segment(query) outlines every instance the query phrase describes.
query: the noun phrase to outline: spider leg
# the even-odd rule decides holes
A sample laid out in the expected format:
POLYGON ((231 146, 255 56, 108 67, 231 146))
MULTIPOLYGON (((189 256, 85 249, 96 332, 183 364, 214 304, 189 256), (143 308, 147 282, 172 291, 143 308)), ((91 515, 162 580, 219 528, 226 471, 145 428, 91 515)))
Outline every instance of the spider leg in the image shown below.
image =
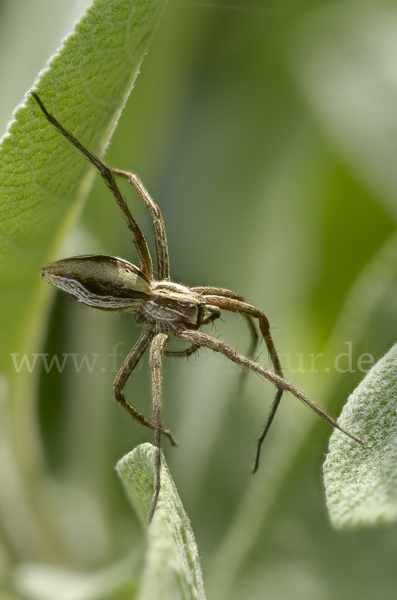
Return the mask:
POLYGON ((150 366, 152 374, 153 417, 154 431, 154 439, 156 448, 155 469, 155 492, 152 506, 149 518, 149 523, 153 516, 159 496, 161 482, 160 480, 161 458, 161 444, 162 422, 162 414, 161 399, 162 393, 161 378, 161 361, 164 348, 168 340, 168 334, 164 333, 157 333, 151 344, 150 353, 150 366))
POLYGON ((281 364, 271 335, 270 330, 269 322, 265 314, 260 309, 241 300, 235 299, 231 297, 225 297, 213 295, 206 295, 204 299, 211 304, 223 309, 238 313, 241 313, 258 319, 259 323, 259 327, 266 344, 275 372, 282 377, 283 377, 281 364))
POLYGON ((118 169, 113 168, 112 171, 115 175, 125 178, 134 188, 144 201, 153 219, 153 227, 155 244, 157 261, 158 276, 160 280, 170 280, 169 267, 169 263, 168 246, 164 221, 159 207, 153 200, 138 177, 134 174, 118 169))
MULTIPOLYGON (((245 357, 229 346, 217 339, 207 334, 200 331, 195 331, 182 329, 175 333, 177 337, 190 343, 206 347, 222 354, 234 362, 247 368, 270 381, 277 386, 279 395, 285 390, 290 392, 313 410, 333 427, 339 430, 352 439, 362 445, 366 445, 361 439, 343 428, 319 406, 302 392, 281 376, 265 368, 259 364, 245 357)), ((276 395, 267 423, 267 430, 273 418, 278 405, 276 395)), ((255 460, 255 465, 257 468, 258 454, 258 449, 255 460)), ((263 431, 265 431, 266 425, 263 431)))
POLYGON ((49 113, 40 99, 36 92, 32 91, 31 94, 38 104, 44 115, 49 122, 73 145, 88 159, 88 161, 96 167, 105 183, 109 188, 121 210, 129 228, 133 235, 133 241, 139 258, 141 270, 151 279, 153 278, 153 266, 146 240, 140 227, 132 215, 122 195, 117 186, 112 170, 108 167, 99 159, 91 153, 68 131, 61 125, 53 115, 49 113))
POLYGON ((264 426, 257 440, 257 446, 254 460, 254 464, 252 472, 254 473, 258 470, 261 447, 267 433, 271 425, 280 402, 284 390, 279 388, 271 406, 271 409, 267 418, 264 426))
POLYGON ((190 356, 198 350, 200 346, 193 344, 184 350, 178 351, 165 351, 162 353, 166 356, 173 357, 188 357, 190 356))
MULTIPOLYGON (((270 331, 269 322, 265 314, 256 307, 249 304, 238 298, 238 294, 222 289, 223 294, 218 296, 209 294, 204 294, 205 299, 212 304, 229 311, 242 313, 248 317, 258 318, 259 323, 259 327, 266 344, 275 372, 279 377, 284 378, 281 365, 270 331)), ((283 389, 279 387, 275 397, 269 414, 265 424, 257 440, 257 447, 253 469, 254 473, 258 467, 261 448, 263 442, 273 420, 282 397, 283 389)), ((217 288, 207 288, 207 291, 211 291, 217 288)))
MULTIPOLYGON (((148 421, 145 416, 135 409, 126 399, 122 391, 129 377, 144 353, 147 347, 154 335, 152 331, 148 330, 144 330, 139 339, 125 360, 114 381, 113 387, 115 399, 128 412, 131 417, 139 423, 155 431, 155 425, 148 421)), ((176 446, 176 443, 170 431, 163 429, 162 433, 167 436, 173 445, 176 446)))

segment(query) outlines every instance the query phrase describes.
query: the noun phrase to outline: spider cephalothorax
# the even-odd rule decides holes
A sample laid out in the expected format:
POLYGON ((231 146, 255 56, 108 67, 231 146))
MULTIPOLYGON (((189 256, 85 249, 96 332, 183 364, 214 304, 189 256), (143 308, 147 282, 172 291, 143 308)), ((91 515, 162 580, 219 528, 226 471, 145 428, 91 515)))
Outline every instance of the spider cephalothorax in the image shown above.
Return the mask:
POLYGON ((274 417, 284 390, 289 391, 310 407, 333 426, 361 444, 362 440, 345 430, 316 404, 284 378, 267 319, 260 309, 245 302, 240 295, 226 289, 206 286, 190 288, 170 281, 168 249, 164 222, 159 208, 153 201, 139 179, 133 174, 108 167, 91 153, 48 112, 36 93, 31 93, 49 122, 79 150, 97 169, 116 200, 131 231, 140 264, 140 268, 122 259, 108 256, 92 255, 69 258, 43 266, 42 277, 50 283, 87 305, 104 310, 129 312, 135 315, 136 322, 144 324, 142 334, 128 355, 116 377, 113 386, 115 398, 132 417, 140 423, 154 430, 155 444, 157 448, 155 492, 149 522, 153 515, 160 490, 161 436, 165 435, 175 444, 171 432, 163 428, 161 414, 161 356, 188 357, 200 347, 206 347, 222 354, 234 362, 270 380, 278 388, 269 415, 258 439, 253 471, 257 471, 261 445, 274 417), (244 356, 215 337, 200 331, 201 327, 220 317, 222 310, 242 314, 246 319, 252 335, 253 342, 250 354, 252 357, 258 338, 254 319, 258 321, 259 329, 267 347, 274 370, 270 371, 251 359, 244 356), (123 389, 130 375, 150 343, 150 366, 152 375, 153 418, 151 423, 125 400, 123 389), (154 279, 152 261, 146 240, 140 227, 130 212, 115 180, 115 176, 125 177, 142 198, 152 216, 159 281, 154 279), (185 350, 168 352, 165 348, 170 334, 190 344, 185 350))

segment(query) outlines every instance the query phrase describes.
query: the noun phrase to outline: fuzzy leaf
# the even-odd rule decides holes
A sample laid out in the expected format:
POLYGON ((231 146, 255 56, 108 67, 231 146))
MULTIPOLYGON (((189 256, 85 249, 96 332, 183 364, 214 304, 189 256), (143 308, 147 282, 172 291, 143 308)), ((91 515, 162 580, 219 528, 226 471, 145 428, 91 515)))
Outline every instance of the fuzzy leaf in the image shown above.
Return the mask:
POLYGON ((331 437, 328 455, 324 465, 324 475, 329 513, 334 527, 348 527, 362 525, 368 525, 397 521, 397 343, 369 372, 349 398, 338 421, 346 428, 361 437, 367 443, 364 448, 355 443, 338 431, 334 431, 331 437))
MULTIPOLYGON (((170 475, 163 456, 162 456, 161 479, 161 489, 156 509, 147 531, 148 543, 139 600, 173 600, 184 599, 205 600, 201 569, 194 535, 173 481, 170 475)), ((156 448, 148 443, 139 446, 119 461, 117 465, 118 472, 124 484, 128 497, 143 523, 147 525, 154 492, 155 474, 155 458, 156 448)))
MULTIPOLYGON (((8 353, 26 351, 22 341, 37 333, 41 324, 36 315, 43 303, 38 294, 41 266, 49 260, 70 222, 71 208, 78 208, 89 191, 93 170, 84 159, 44 118, 33 98, 27 96, 16 111, 0 146, 0 221, 1 225, 0 248, 0 274, 2 301, 0 324, 3 351, 0 367, 10 370, 13 364, 8 353)), ((48 68, 40 74, 34 86, 49 111, 86 146, 94 153, 102 155, 131 89, 165 6, 166 0, 95 0, 60 50, 51 60, 48 68)))
MULTIPOLYGON (((4 386, 10 411, 1 422, 0 438, 7 449, 7 461, 1 461, 0 476, 0 511, 7 526, 9 547, 17 554, 26 556, 46 547, 52 519, 42 493, 37 496, 31 491, 42 483, 42 451, 36 405, 34 398, 38 369, 21 368, 22 361, 38 350, 45 332, 51 288, 40 279, 41 267, 55 256, 63 239, 73 223, 89 190, 94 170, 79 152, 74 148, 47 122, 34 99, 29 95, 16 110, 0 145, 0 291, 1 299, 0 322, 0 373, 5 373, 4 386)), ((49 110, 95 154, 103 153, 128 96, 166 4, 166 0, 94 0, 44 71, 37 78, 34 87, 49 110)), ((43 554, 52 555, 48 548, 43 554)))

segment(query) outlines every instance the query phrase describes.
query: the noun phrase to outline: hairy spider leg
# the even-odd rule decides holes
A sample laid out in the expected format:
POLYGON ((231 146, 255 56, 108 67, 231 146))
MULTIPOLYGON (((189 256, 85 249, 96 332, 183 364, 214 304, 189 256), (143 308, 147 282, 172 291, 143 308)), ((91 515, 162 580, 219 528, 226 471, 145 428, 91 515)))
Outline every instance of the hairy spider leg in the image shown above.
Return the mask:
MULTIPOLYGON (((257 318, 259 322, 259 327, 266 344, 275 372, 279 377, 284 378, 282 368, 270 331, 270 327, 268 319, 262 311, 256 307, 247 303, 236 294, 227 290, 222 289, 223 294, 215 295, 206 292, 202 292, 205 298, 213 304, 223 309, 239 313, 251 318, 257 318)), ((282 387, 277 386, 278 388, 269 413, 264 426, 257 440, 257 446, 253 469, 254 474, 257 471, 259 464, 260 453, 263 442, 274 418, 282 397, 284 391, 282 387)), ((207 288, 207 290, 215 291, 217 288, 207 288)))
POLYGON ((195 353, 200 347, 201 346, 195 344, 191 344, 189 347, 184 350, 178 351, 164 351, 164 355, 168 357, 175 357, 173 358, 182 357, 188 357, 195 353))
POLYGON ((247 368, 270 381, 280 389, 290 392, 313 410, 320 416, 334 427, 364 447, 365 442, 355 435, 343 428, 318 405, 285 379, 255 362, 240 354, 234 349, 219 340, 203 332, 181 329, 174 334, 179 338, 188 342, 209 348, 220 353, 237 364, 247 368))
POLYGON ((110 190, 120 208, 129 228, 133 235, 133 240, 138 256, 141 270, 149 279, 153 279, 153 266, 147 243, 142 231, 139 225, 132 215, 127 206, 126 202, 117 186, 112 170, 108 167, 99 159, 91 153, 68 131, 62 126, 52 114, 48 112, 36 92, 32 91, 31 94, 39 106, 47 120, 73 145, 87 158, 89 162, 95 166, 107 186, 110 190))
POLYGON ((166 344, 168 340, 168 334, 164 333, 157 333, 154 338, 151 344, 149 362, 152 375, 153 418, 154 432, 154 439, 156 448, 155 469, 155 492, 152 506, 149 518, 150 523, 155 510, 159 495, 161 483, 160 477, 161 463, 161 444, 162 422, 162 375, 161 371, 162 361, 162 355, 166 344))
POLYGON ((144 201, 153 219, 153 228, 157 262, 158 278, 161 280, 170 280, 168 246, 164 221, 159 206, 153 200, 138 177, 134 174, 120 169, 112 168, 111 171, 116 175, 125 178, 129 182, 144 201))
POLYGON ((281 400, 283 393, 283 389, 278 388, 278 390, 271 406, 268 416, 260 434, 257 439, 257 445, 252 472, 254 473, 258 470, 261 447, 264 440, 275 416, 276 412, 281 400))
MULTIPOLYGON (((213 305, 225 310, 242 314, 247 317, 253 317, 258 319, 260 331, 265 341, 272 363, 277 374, 283 377, 281 364, 271 335, 269 322, 265 314, 258 308, 248 303, 240 296, 231 292, 227 295, 223 293, 222 294, 202 292, 206 301, 213 305)), ((214 291, 217 288, 209 288, 214 291)), ((221 290, 225 292, 228 290, 221 290)))
MULTIPOLYGON (((126 358, 115 379, 113 384, 114 396, 117 401, 130 415, 134 419, 139 423, 155 431, 156 429, 156 423, 152 423, 142 414, 135 409, 124 397, 123 390, 132 372, 143 355, 145 351, 155 334, 152 330, 145 328, 140 337, 126 358)), ((167 436, 173 445, 176 446, 176 442, 169 430, 162 429, 162 433, 167 436)))

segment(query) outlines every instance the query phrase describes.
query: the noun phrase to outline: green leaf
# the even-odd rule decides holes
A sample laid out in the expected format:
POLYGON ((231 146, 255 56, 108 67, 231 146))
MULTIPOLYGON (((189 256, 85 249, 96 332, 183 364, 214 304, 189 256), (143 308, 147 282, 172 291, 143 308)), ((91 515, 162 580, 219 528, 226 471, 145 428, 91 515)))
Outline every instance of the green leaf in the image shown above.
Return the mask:
MULTIPOLYGON (((147 531, 148 543, 139 600, 152 600, 205 599, 202 576, 197 547, 191 526, 165 462, 164 456, 162 456, 161 477, 161 489, 156 509, 147 531)), ((147 525, 154 493, 155 475, 155 460, 156 448, 148 443, 139 446, 120 460, 117 465, 118 472, 123 481, 128 496, 143 524, 147 525)))
POLYGON ((80 570, 72 570, 52 565, 33 563, 23 563, 16 568, 13 577, 13 586, 22 598, 30 600, 52 600, 56 598, 60 600, 130 600, 135 597, 136 585, 131 575, 132 567, 131 557, 120 562, 95 572, 84 572, 80 570))
MULTIPOLYGON (((21 555, 28 556, 30 551, 56 558, 51 511, 40 494, 32 492, 45 478, 35 399, 38 368, 29 373, 25 366, 20 373, 16 367, 25 358, 32 359, 32 353, 37 352, 44 334, 51 290, 40 278, 41 267, 55 256, 63 239, 77 217, 92 182, 94 171, 81 154, 68 143, 46 120, 33 98, 28 95, 17 109, 0 146, 0 279, 1 299, 0 322, 0 372, 10 375, 3 386, 10 409, 0 423, 0 437, 8 447, 7 467, 0 471, 0 510, 8 527, 10 548, 17 548, 21 555), (14 496, 4 492, 12 488, 14 496)), ((34 87, 49 110, 95 154, 103 153, 132 87, 166 4, 166 0, 95 0, 44 71, 37 78, 34 87)))
POLYGON ((331 436, 329 453, 324 465, 324 474, 328 507, 331 520, 335 527, 347 527, 397 521, 397 343, 369 372, 349 398, 342 412, 339 422, 344 427, 360 436, 367 443, 363 449, 337 430, 331 436))
POLYGON ((397 182, 393 153, 389 149, 394 147, 396 134, 395 107, 397 96, 395 81, 396 73, 389 65, 391 50, 394 46, 397 32, 397 12, 394 3, 383 2, 369 3, 350 3, 330 2, 311 14, 303 24, 293 47, 293 59, 299 83, 312 109, 332 142, 354 171, 370 190, 374 190, 378 200, 395 221, 397 217, 395 198, 395 190, 397 182))
MULTIPOLYGON (((11 371, 13 367, 9 352, 22 353, 24 343, 30 336, 35 340, 43 322, 37 319, 37 312, 43 309, 43 299, 39 292, 41 266, 53 255, 54 251, 87 194, 92 180, 93 170, 77 151, 48 124, 33 99, 28 95, 16 111, 2 142, 0 150, 0 221, 2 225, 0 240, 0 274, 2 301, 0 324, 3 351, 0 357, 0 368, 11 371)), ((96 0, 35 83, 34 87, 50 112, 85 145, 94 153, 103 154, 131 89, 165 6, 166 0, 96 0)))

